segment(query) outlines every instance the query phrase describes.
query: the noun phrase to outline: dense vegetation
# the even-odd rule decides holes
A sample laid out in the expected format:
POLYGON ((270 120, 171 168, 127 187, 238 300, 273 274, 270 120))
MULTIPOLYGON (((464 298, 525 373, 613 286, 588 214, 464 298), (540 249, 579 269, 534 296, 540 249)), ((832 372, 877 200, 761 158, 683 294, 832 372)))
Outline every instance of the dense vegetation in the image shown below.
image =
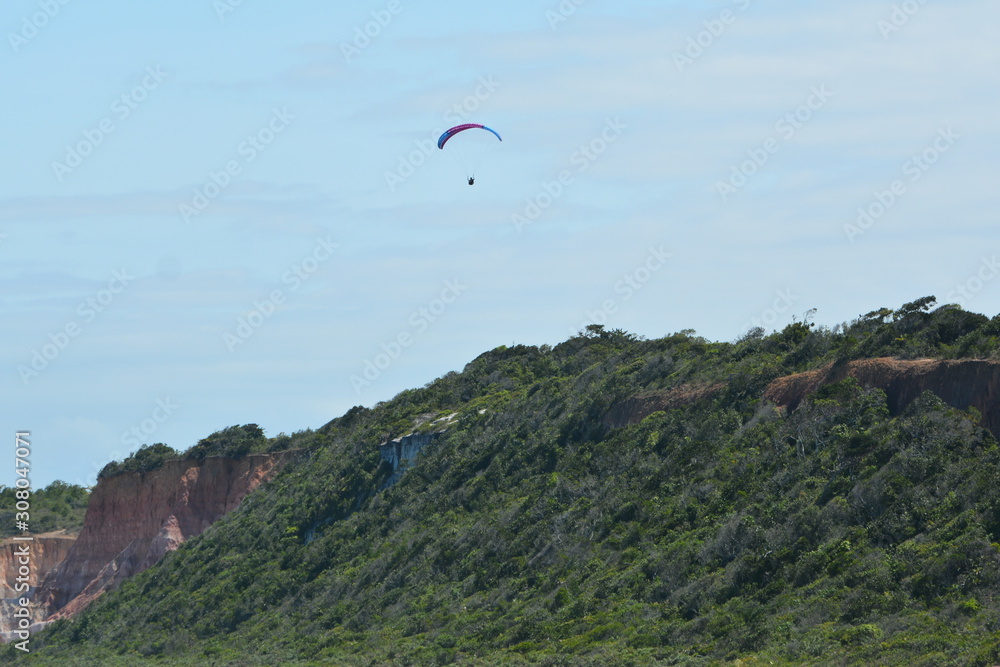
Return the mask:
POLYGON ((890 414, 883 391, 863 389, 851 379, 824 387, 789 414, 760 399, 762 390, 776 377, 846 359, 873 357, 997 358, 1000 322, 925 298, 895 310, 881 309, 833 330, 798 321, 769 336, 756 329, 734 343, 712 343, 687 332, 652 341, 595 326, 556 347, 500 347, 424 387, 368 409, 357 407, 322 428, 251 444, 270 449, 304 447, 308 451, 216 525, 81 614, 35 637, 28 661, 40 664, 397 665, 451 664, 628 665, 777 664, 987 665, 1000 659, 1000 448, 974 412, 957 411, 927 392, 900 414, 890 414), (375 446, 413 427, 420 416, 455 411, 460 417, 395 485, 380 491, 390 472, 375 446), (638 392, 715 384, 724 387, 713 395, 613 430, 604 419, 612 408, 638 392))
POLYGON ((167 461, 180 459, 201 460, 209 456, 241 457, 248 454, 274 451, 273 442, 266 438, 263 430, 256 423, 239 426, 232 426, 212 434, 202 439, 184 452, 180 452, 165 444, 144 445, 121 462, 113 461, 104 466, 98 475, 99 479, 116 475, 125 472, 143 472, 158 469, 167 461))
MULTIPOLYGON (((29 524, 31 533, 38 534, 59 530, 65 530, 70 533, 78 533, 82 527, 89 497, 89 489, 56 480, 43 489, 33 490, 30 497, 29 524)), ((0 487, 0 538, 25 534, 16 528, 16 492, 17 488, 0 487)))

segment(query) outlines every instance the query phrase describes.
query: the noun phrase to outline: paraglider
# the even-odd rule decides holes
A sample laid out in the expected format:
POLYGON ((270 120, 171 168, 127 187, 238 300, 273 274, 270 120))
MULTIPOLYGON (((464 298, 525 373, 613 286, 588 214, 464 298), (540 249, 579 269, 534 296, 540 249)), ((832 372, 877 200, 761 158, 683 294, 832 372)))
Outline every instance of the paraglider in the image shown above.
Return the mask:
POLYGON ((454 136, 462 132, 473 129, 481 129, 489 132, 496 136, 498 140, 502 141, 502 139, 496 131, 483 125, 477 124, 463 124, 451 128, 445 131, 438 140, 438 148, 443 149, 446 143, 454 136))
POLYGON ((502 143, 502 138, 495 130, 480 124, 466 123, 448 129, 440 137, 437 144, 439 149, 444 150, 447 143, 450 152, 455 153, 466 172, 467 181, 470 186, 475 184, 475 173, 486 152, 496 144, 494 138, 502 143), (450 143, 457 135, 462 135, 450 143))

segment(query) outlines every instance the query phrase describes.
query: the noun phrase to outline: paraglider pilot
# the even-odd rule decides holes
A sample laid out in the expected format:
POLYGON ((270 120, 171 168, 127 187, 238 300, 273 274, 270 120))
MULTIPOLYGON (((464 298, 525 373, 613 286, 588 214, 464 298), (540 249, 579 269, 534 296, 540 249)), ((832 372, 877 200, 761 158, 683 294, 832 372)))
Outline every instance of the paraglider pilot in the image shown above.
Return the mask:
MULTIPOLYGON (((493 134, 500 142, 502 139, 496 131, 483 125, 467 123, 455 126, 445 131, 438 140, 437 145, 439 149, 444 149, 447 142, 458 133, 473 129, 478 129, 486 131, 493 134)), ((475 183, 474 176, 470 176, 466 171, 468 183, 471 187, 475 183)))

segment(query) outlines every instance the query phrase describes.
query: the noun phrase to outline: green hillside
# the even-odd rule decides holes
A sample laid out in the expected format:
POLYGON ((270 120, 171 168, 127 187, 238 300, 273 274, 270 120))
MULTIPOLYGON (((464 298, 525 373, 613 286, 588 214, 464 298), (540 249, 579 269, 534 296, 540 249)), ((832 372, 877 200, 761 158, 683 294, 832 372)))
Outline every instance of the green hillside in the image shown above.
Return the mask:
MULTIPOLYGON (((30 518, 29 523, 32 533, 37 534, 60 530, 64 530, 71 534, 79 533, 82 527, 90 491, 84 487, 73 485, 57 480, 44 488, 32 491, 30 499, 30 518)), ((16 487, 0 487, 0 539, 25 534, 16 528, 17 514, 16 505, 18 501, 16 487)))
POLYGON ((770 336, 756 329, 735 343, 712 343, 686 331, 654 341, 596 327, 555 347, 500 347, 434 382, 369 409, 357 407, 320 429, 244 446, 255 450, 300 447, 309 450, 216 525, 78 616, 33 637, 30 657, 5 647, 0 658, 36 664, 161 665, 796 665, 800 664, 987 665, 1000 661, 1000 448, 974 411, 957 411, 927 392, 898 415, 891 414, 882 390, 863 391, 853 379, 826 386, 788 414, 760 398, 773 378, 849 359, 876 357, 998 358, 1000 315, 992 319, 921 299, 896 310, 882 309, 834 330, 797 322, 770 336), (380 458, 377 445, 411 431, 419 419, 454 412, 459 416, 394 486, 380 490, 392 471, 380 458), (624 400, 642 391, 715 386, 718 390, 619 429, 605 417, 624 400))

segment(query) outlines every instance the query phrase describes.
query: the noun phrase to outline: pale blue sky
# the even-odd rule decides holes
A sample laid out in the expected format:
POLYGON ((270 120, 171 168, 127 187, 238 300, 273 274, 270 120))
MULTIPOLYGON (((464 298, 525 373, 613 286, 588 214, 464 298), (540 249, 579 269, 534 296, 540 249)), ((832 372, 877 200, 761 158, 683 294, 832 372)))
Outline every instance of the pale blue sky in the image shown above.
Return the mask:
POLYGON ((0 218, 3 430, 33 432, 32 481, 92 483, 97 469, 148 441, 183 448, 227 425, 256 421, 271 435, 319 426, 356 404, 370 405, 456 369, 497 344, 556 344, 595 319, 651 338, 691 327, 711 340, 733 340, 755 320, 776 329, 816 307, 816 321, 831 325, 929 294, 991 316, 1000 310, 996 169, 1000 60, 1000 6, 990 0, 802 3, 789 7, 760 2, 508 2, 498 6, 397 1, 268 3, 235 0, 166 2, 10 0, 0 14, 0 69, 7 93, 1 109, 0 218), (461 168, 438 149, 420 149, 453 121, 485 123, 504 135, 468 187, 461 168), (185 220, 180 210, 208 187, 205 210, 185 220), (352 41, 376 19, 369 44, 352 41), (859 207, 875 214, 858 226, 859 207), (88 153, 75 163, 67 148, 88 153), (213 192, 212 173, 227 186, 213 192))

